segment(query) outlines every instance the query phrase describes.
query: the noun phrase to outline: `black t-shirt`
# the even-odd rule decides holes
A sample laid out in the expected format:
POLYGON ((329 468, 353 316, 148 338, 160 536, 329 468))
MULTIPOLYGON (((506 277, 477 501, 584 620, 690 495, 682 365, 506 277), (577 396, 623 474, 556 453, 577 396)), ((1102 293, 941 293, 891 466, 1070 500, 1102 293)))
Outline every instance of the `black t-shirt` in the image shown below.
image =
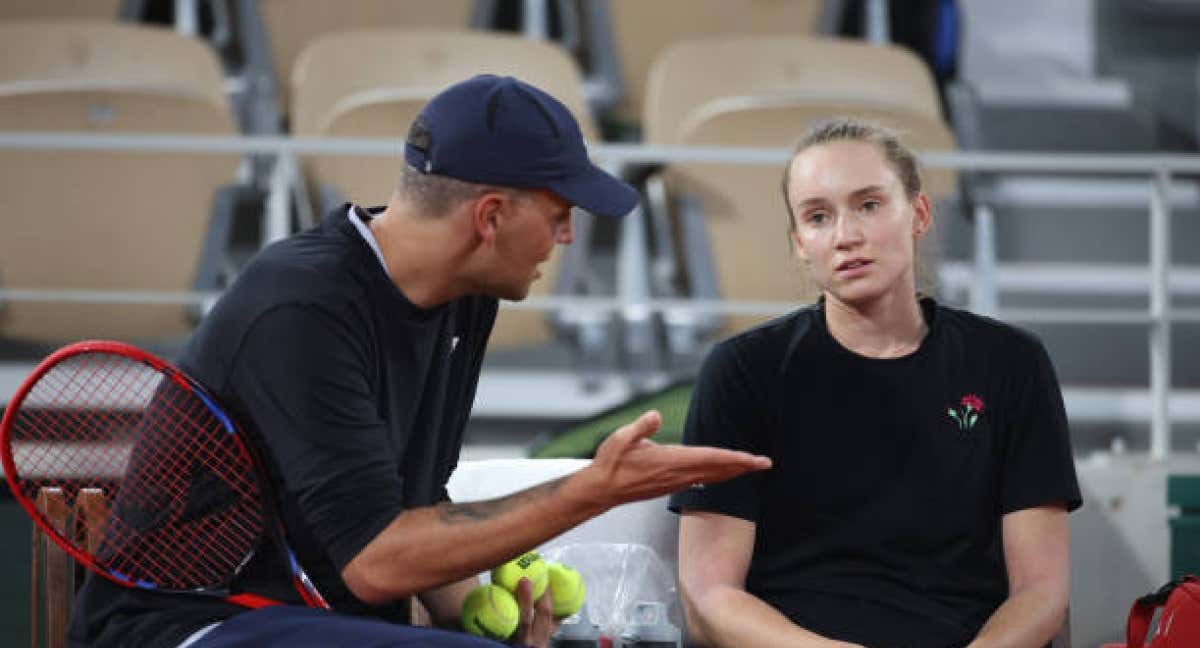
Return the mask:
POLYGON ((923 300, 921 306, 930 330, 915 353, 896 359, 869 359, 850 352, 829 335, 821 303, 720 342, 706 360, 695 388, 685 430, 685 442, 747 450, 772 457, 774 469, 679 493, 671 499, 671 510, 695 509, 721 513, 756 522, 756 538, 745 587, 803 627, 823 635, 879 648, 959 646, 968 643, 1008 594, 1000 520, 1005 513, 1059 502, 1076 509, 1081 503, 1060 391, 1050 360, 1039 341, 1012 326, 923 300))
MULTIPOLYGON (((498 302, 491 297, 465 297, 433 309, 419 309, 391 281, 379 259, 349 219, 347 205, 335 211, 317 227, 266 248, 246 268, 197 330, 179 364, 208 387, 255 438, 274 481, 289 542, 306 570, 336 611, 399 620, 405 612, 395 605, 370 608, 352 596, 339 576, 343 567, 403 510, 448 500, 445 484, 456 464, 498 302)), ((132 591, 89 576, 72 612, 71 645, 94 647, 173 647, 202 625, 245 611, 220 600, 132 591)), ((281 560, 268 542, 240 577, 235 587, 301 604, 281 560)), ((369 221, 369 213, 356 208, 356 217, 369 221)))

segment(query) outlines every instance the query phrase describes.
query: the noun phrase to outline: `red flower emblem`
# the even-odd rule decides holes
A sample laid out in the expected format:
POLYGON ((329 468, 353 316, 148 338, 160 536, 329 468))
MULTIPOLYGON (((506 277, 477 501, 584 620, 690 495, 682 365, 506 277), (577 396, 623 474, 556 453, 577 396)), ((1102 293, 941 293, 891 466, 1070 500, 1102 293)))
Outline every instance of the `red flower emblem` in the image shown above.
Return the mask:
POLYGON ((960 404, 981 413, 984 411, 985 407, 984 401, 977 394, 969 394, 962 397, 960 404))
POLYGON ((984 400, 976 394, 972 393, 961 397, 960 402, 961 411, 958 411, 951 407, 947 409, 947 416, 955 422, 961 431, 965 432, 971 430, 977 423, 985 408, 984 400))

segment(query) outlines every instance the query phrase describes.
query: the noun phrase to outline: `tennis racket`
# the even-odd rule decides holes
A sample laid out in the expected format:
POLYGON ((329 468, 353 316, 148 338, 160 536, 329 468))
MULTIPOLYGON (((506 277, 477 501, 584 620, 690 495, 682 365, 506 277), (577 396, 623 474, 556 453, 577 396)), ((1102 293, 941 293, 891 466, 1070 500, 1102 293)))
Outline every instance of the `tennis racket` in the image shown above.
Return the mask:
POLYGON ((165 361, 132 346, 116 342, 88 341, 65 346, 45 359, 24 382, 9 403, 0 426, 0 458, 10 490, 40 529, 85 567, 118 585, 151 591, 211 595, 252 609, 280 603, 270 598, 247 592, 232 592, 231 585, 265 540, 274 542, 303 601, 311 607, 329 608, 287 545, 264 469, 246 436, 200 384, 165 361), (102 489, 105 503, 100 542, 90 547, 74 534, 63 534, 33 502, 44 488, 59 488, 72 509, 81 488, 102 489))

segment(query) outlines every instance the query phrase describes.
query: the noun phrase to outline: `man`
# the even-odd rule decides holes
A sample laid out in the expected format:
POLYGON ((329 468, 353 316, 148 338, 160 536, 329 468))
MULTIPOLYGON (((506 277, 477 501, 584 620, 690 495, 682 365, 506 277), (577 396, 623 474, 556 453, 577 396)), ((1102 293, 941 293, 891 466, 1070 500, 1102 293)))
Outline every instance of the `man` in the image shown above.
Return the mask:
MULTIPOLYGON (((578 126, 561 102, 517 79, 481 75, 451 87, 432 99, 409 130, 402 181, 386 207, 367 210, 350 204, 336 210, 319 226, 268 248, 252 261, 197 331, 180 364, 207 384, 259 438, 278 493, 290 543, 336 614, 289 605, 250 612, 218 601, 197 601, 117 589, 101 579, 88 580, 72 619, 71 639, 79 645, 208 648, 242 646, 471 646, 491 643, 462 634, 402 626, 404 599, 416 593, 440 626, 455 627, 461 602, 478 574, 619 503, 654 496, 768 467, 770 461, 750 454, 709 448, 660 447, 645 440, 660 425, 657 413, 647 413, 606 440, 590 467, 561 479, 492 502, 450 504, 444 485, 455 468, 498 298, 523 299, 555 245, 571 243, 570 206, 621 216, 637 202, 634 190, 589 163, 578 126)), ((298 601, 278 558, 268 547, 248 565, 237 586, 294 603, 298 601)), ((527 581, 519 589, 521 643, 544 646, 553 630, 549 597, 533 602, 527 581)))

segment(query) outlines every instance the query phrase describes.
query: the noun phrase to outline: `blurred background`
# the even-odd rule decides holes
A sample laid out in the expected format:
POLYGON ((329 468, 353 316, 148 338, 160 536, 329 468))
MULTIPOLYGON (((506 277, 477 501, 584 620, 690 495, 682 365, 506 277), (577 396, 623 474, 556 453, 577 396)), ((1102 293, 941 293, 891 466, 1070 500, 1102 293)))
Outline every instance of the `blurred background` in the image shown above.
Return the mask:
MULTIPOLYGON (((648 406, 664 410, 664 440, 677 439, 697 366, 713 341, 814 299, 813 289, 789 254, 778 182, 790 146, 813 121, 837 115, 860 115, 899 129, 925 162, 927 191, 936 204, 936 238, 924 253, 923 290, 946 302, 1024 326, 1044 339, 1063 385, 1086 507, 1072 516, 1072 644, 1089 647, 1121 638, 1130 601, 1180 573, 1200 568, 1200 394, 1200 155, 1200 2, 1181 0, 2 0, 0 12, 0 403, 8 399, 34 364, 56 346, 80 338, 115 338, 171 357, 256 249, 313 223, 347 199, 367 206, 386 202, 399 176, 403 135, 422 103, 448 84, 478 73, 512 74, 550 91, 576 113, 597 161, 640 187, 642 205, 620 222, 577 213, 576 244, 560 250, 528 302, 504 305, 489 352, 462 458, 587 457, 607 432, 648 406)), ((0 500, 0 644, 26 643, 31 623, 30 525, 10 498, 0 500)))

